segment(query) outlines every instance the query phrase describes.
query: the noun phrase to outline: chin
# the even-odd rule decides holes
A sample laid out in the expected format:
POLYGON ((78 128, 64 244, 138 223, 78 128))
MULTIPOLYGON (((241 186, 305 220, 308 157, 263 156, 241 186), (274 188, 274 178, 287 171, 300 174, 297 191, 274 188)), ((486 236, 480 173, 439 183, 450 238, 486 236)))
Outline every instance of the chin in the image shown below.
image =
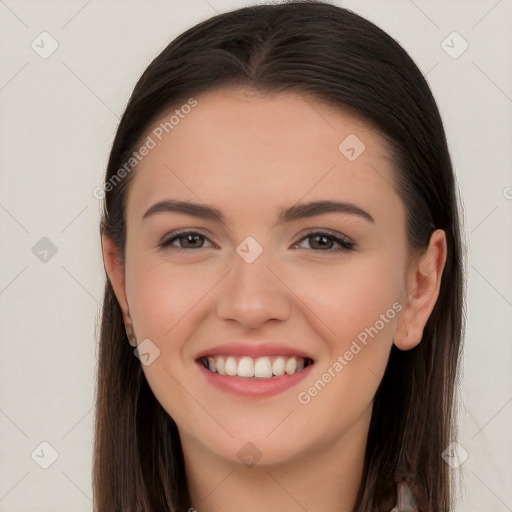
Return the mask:
POLYGON ((231 431, 233 438, 226 435, 215 439, 204 439, 207 449, 217 457, 223 458, 230 464, 239 464, 249 467, 275 466, 289 463, 306 455, 314 449, 314 441, 305 439, 308 432, 304 432, 304 436, 296 437, 288 436, 285 428, 282 433, 274 432, 269 435, 269 431, 261 429, 255 432, 254 429, 244 430, 239 429, 238 431, 231 431))

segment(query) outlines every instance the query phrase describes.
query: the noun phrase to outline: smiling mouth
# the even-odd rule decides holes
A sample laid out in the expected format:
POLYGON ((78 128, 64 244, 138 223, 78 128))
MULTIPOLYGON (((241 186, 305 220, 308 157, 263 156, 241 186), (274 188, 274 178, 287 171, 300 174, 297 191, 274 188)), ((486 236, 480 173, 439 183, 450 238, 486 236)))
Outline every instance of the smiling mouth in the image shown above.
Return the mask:
POLYGON ((199 358, 198 362, 202 364, 206 369, 214 373, 225 376, 243 377, 249 379, 271 379, 300 372, 314 363, 313 359, 294 356, 289 357, 283 356, 263 356, 255 358, 247 356, 238 357, 224 355, 219 356, 207 356, 199 358))

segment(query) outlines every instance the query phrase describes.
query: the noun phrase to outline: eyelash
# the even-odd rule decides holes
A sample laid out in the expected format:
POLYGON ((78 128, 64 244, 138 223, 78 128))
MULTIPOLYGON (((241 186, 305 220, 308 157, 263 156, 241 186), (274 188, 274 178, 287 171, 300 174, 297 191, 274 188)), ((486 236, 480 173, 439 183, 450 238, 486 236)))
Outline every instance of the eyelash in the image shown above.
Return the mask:
MULTIPOLYGON (((352 251, 356 251, 356 244, 355 244, 347 239, 328 231, 321 231, 313 231, 306 233, 303 237, 293 244, 294 246, 303 241, 309 238, 320 235, 325 237, 329 240, 333 241, 339 244, 340 248, 336 249, 310 249, 316 252, 329 252, 352 251)), ((158 247, 165 249, 170 249, 174 251, 183 252, 196 251, 204 247, 194 248, 184 248, 170 245, 175 241, 186 235, 197 235, 205 239, 209 238, 205 235, 196 231, 189 231, 185 230, 183 231, 177 231, 171 234, 171 238, 165 240, 158 244, 158 247)))

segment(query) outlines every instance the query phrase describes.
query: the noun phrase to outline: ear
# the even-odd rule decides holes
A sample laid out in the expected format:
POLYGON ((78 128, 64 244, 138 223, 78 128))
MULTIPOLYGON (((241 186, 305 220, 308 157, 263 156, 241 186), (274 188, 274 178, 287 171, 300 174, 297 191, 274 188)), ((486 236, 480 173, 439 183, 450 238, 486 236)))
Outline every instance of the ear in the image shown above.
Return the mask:
POLYGON ((125 275, 125 270, 120 251, 114 241, 104 233, 101 239, 104 264, 106 272, 123 314, 123 318, 127 335, 130 345, 135 347, 137 344, 126 296, 125 275))
POLYGON ((424 328, 438 298, 443 270, 446 262, 447 250, 446 236, 443 230, 438 229, 433 232, 430 239, 428 248, 419 256, 414 259, 411 265, 407 281, 408 294, 405 308, 400 317, 394 340, 395 345, 402 350, 408 350, 417 346, 422 338, 424 328))

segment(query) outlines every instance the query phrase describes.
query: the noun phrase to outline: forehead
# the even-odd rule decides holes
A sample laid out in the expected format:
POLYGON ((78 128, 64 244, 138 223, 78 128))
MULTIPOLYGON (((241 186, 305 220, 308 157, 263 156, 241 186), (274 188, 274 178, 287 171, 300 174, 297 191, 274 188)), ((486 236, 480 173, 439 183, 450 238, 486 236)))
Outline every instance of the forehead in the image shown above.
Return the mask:
POLYGON ((338 199, 378 202, 386 208, 386 201, 400 200, 393 189, 394 175, 393 166, 382 136, 361 118, 291 92, 264 95, 238 89, 221 89, 194 96, 195 107, 177 106, 161 115, 148 129, 142 141, 151 141, 152 148, 136 167, 128 197, 128 209, 140 209, 152 201, 162 200, 169 196, 215 203, 224 201, 235 206, 239 197, 247 207, 247 199, 254 201, 261 208, 265 204, 273 205, 294 202, 307 195, 310 200, 336 194, 338 199))

